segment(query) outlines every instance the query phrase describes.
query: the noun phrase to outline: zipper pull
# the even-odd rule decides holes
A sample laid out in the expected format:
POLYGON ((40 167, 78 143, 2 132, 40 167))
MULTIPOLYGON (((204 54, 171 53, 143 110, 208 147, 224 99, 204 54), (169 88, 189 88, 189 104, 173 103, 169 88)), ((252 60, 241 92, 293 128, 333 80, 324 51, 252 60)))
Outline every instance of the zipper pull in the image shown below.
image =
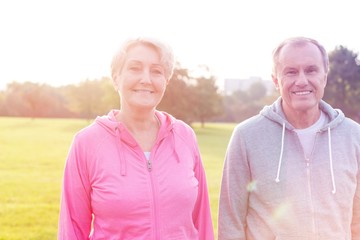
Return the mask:
POLYGON ((152 169, 152 164, 150 160, 148 160, 147 163, 147 167, 150 172, 152 169))

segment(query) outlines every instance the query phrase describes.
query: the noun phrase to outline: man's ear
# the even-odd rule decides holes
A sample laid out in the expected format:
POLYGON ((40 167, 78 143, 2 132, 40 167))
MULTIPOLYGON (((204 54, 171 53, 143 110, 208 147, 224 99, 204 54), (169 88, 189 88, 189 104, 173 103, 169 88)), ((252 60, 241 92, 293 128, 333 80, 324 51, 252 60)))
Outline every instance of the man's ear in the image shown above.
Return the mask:
POLYGON ((324 88, 327 84, 327 74, 325 74, 324 79, 324 86, 323 84, 324 88))
POLYGON ((275 86, 276 90, 279 90, 279 85, 277 75, 276 77, 273 73, 272 76, 271 74, 272 80, 275 86))

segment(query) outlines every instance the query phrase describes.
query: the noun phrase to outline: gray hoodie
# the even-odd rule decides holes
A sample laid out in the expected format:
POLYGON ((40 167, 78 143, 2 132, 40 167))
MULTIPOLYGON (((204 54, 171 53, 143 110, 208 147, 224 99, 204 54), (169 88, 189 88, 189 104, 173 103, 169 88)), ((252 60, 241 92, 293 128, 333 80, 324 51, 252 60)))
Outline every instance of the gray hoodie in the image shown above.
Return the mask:
POLYGON ((241 123, 235 128, 228 147, 224 165, 219 206, 219 240, 311 240, 360 240, 360 125, 348 118, 338 109, 334 109, 324 101, 320 101, 320 108, 330 121, 317 133, 310 159, 305 159, 299 138, 291 125, 285 118, 281 108, 281 97, 273 105, 267 106, 257 115, 241 123))

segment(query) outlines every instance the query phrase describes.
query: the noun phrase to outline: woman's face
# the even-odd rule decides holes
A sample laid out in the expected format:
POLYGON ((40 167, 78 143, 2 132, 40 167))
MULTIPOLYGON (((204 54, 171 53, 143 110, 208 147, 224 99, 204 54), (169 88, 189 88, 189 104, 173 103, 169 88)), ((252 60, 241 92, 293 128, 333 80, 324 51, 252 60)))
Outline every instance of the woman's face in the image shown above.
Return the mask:
POLYGON ((121 71, 115 79, 115 87, 118 91, 121 99, 121 108, 127 108, 139 110, 144 109, 155 109, 163 97, 168 81, 165 76, 165 71, 160 59, 160 55, 156 49, 148 45, 142 44, 141 43, 131 47, 128 51, 124 65, 121 71))

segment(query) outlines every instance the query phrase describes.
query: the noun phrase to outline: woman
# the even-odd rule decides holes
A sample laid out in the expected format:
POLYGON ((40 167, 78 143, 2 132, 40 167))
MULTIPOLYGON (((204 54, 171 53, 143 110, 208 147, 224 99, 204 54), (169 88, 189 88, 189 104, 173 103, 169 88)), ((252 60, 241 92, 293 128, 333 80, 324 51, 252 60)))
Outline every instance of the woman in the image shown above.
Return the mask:
POLYGON ((206 179, 195 135, 192 129, 181 121, 164 112, 156 110, 172 75, 174 66, 174 58, 170 48, 154 39, 142 39, 128 40, 114 58, 111 66, 113 83, 120 96, 121 110, 113 110, 106 116, 98 117, 93 124, 77 133, 70 149, 65 168, 59 223, 59 239, 157 239, 188 239, 214 240, 206 179))

